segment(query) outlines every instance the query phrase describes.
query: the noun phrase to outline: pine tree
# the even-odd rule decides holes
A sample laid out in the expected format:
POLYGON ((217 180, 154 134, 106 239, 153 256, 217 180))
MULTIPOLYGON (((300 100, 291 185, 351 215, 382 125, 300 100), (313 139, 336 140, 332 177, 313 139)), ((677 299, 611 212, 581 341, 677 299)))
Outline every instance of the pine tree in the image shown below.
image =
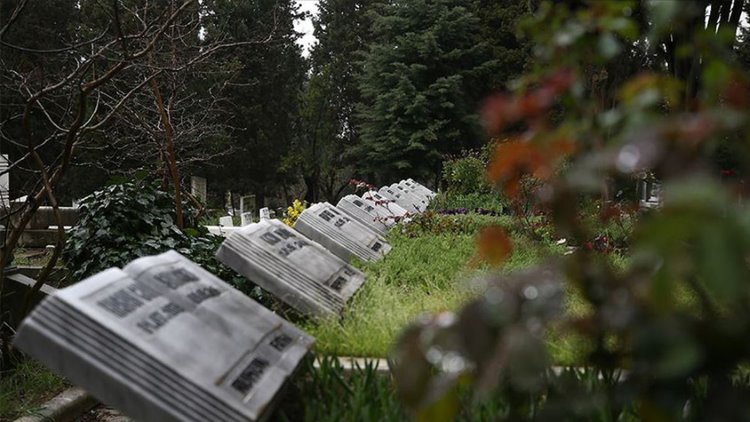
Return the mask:
POLYGON ((319 12, 313 21, 317 43, 311 53, 311 74, 305 93, 303 113, 304 133, 301 142, 301 168, 307 189, 306 200, 313 203, 323 197, 329 201, 334 202, 358 169, 349 152, 358 143, 359 135, 356 124, 355 106, 362 99, 356 78, 361 72, 360 59, 370 37, 371 23, 367 11, 371 8, 372 0, 321 0, 318 6, 319 12))
POLYGON ((365 56, 360 84, 364 99, 359 111, 362 142, 358 150, 365 162, 365 169, 378 176, 380 182, 406 177, 433 177, 439 174, 443 154, 458 152, 462 149, 477 146, 483 141, 476 114, 479 98, 476 86, 486 86, 484 79, 494 63, 481 36, 480 20, 476 13, 477 3, 472 0, 412 0, 385 5, 374 21, 374 40, 365 56))
POLYGON ((300 134, 299 101, 307 67, 299 46, 296 42, 300 35, 294 29, 294 20, 302 16, 294 0, 260 0, 244 1, 216 0, 214 8, 216 32, 230 35, 233 40, 267 39, 266 42, 233 51, 225 58, 232 61, 237 70, 227 89, 234 131, 231 139, 236 152, 222 161, 221 167, 214 170, 209 176, 217 189, 229 189, 235 192, 256 194, 256 206, 265 206, 265 197, 277 192, 293 179, 295 172, 290 160, 293 145, 300 134))

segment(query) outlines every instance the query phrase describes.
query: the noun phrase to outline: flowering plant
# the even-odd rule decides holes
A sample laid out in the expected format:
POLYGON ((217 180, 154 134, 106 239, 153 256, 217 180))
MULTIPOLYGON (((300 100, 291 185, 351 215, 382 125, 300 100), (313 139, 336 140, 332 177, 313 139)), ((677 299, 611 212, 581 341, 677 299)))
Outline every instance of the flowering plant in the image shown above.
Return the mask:
POLYGON ((287 209, 286 216, 282 221, 290 227, 294 227, 297 220, 301 214, 306 208, 306 204, 298 199, 295 199, 291 205, 287 209))

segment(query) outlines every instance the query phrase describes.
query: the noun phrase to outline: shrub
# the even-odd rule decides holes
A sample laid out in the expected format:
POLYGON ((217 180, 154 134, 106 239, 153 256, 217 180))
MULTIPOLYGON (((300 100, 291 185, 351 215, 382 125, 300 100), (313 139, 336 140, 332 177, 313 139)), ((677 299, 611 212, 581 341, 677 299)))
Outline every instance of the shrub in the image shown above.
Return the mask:
POLYGON ((448 187, 449 192, 459 194, 486 193, 492 189, 488 182, 486 176, 486 161, 481 160, 480 153, 473 151, 468 151, 462 156, 445 160, 443 164, 443 177, 448 187))
POLYGON ((435 235, 451 234, 460 235, 466 234, 471 235, 475 234, 483 227, 504 223, 508 225, 509 219, 492 215, 471 214, 465 215, 460 213, 443 215, 432 211, 427 211, 423 213, 415 215, 410 222, 402 227, 402 233, 408 237, 420 237, 428 234, 435 235))
POLYGON ((63 257, 65 265, 69 272, 68 282, 74 282, 112 267, 121 267, 139 257, 161 253, 173 249, 194 261, 220 278, 257 297, 259 292, 253 285, 215 259, 214 253, 224 238, 212 235, 203 227, 193 227, 182 231, 175 226, 173 201, 169 194, 158 189, 156 185, 141 182, 111 185, 84 198, 79 205, 79 221, 67 237, 63 257))
POLYGON ((500 214, 505 213, 509 210, 507 204, 497 192, 478 193, 478 192, 463 194, 459 194, 449 191, 439 193, 430 204, 430 209, 440 213, 451 210, 457 210, 464 209, 470 212, 474 212, 482 214, 486 211, 491 211, 500 214))

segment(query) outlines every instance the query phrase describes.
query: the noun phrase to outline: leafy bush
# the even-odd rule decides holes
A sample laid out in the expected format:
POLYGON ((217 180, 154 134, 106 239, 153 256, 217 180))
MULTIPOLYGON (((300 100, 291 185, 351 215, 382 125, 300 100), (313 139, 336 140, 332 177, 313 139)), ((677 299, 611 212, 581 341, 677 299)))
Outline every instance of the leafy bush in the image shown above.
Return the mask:
POLYGON ((491 189, 486 177, 486 162, 482 161, 476 152, 467 152, 465 156, 451 159, 445 160, 443 164, 443 178, 447 182, 449 191, 460 194, 479 193, 486 192, 491 189))
POLYGON ((446 210, 464 209, 471 210, 486 210, 493 211, 497 213, 504 213, 508 211, 507 202, 495 191, 483 193, 477 192, 462 194, 455 193, 451 191, 446 192, 440 192, 433 200, 430 204, 430 209, 439 212, 446 210))
MULTIPOLYGON (((84 198, 79 205, 79 223, 71 229, 67 237, 63 258, 69 273, 70 282, 75 282, 111 267, 121 267, 139 257, 161 253, 173 249, 194 261, 222 279, 255 296, 259 294, 252 284, 216 260, 214 255, 223 238, 209 234, 203 227, 188 228, 183 232, 175 226, 174 204, 169 194, 160 190, 154 185, 142 182, 111 185, 84 198)), ((187 208, 186 215, 191 213, 187 208)))
POLYGON ((442 215, 432 211, 428 211, 414 216, 410 222, 402 227, 402 233, 409 237, 419 237, 428 234, 438 235, 449 234, 454 234, 458 235, 467 234, 474 235, 483 227, 501 224, 509 224, 510 220, 506 218, 488 215, 479 215, 475 214, 465 215, 460 214, 452 215, 442 215))

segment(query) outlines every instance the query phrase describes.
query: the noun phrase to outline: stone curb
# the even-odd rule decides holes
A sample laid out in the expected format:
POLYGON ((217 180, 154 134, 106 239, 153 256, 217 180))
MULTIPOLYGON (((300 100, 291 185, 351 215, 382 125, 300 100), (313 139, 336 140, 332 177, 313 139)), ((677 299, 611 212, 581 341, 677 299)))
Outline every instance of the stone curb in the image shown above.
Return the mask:
POLYGON ((82 389, 74 387, 64 391, 42 405, 41 409, 33 415, 25 416, 15 420, 14 422, 69 422, 74 420, 99 403, 96 400, 82 389))
MULTIPOLYGON (((391 373, 390 368, 386 359, 376 358, 350 357, 341 356, 337 358, 345 373, 350 373, 358 367, 361 368, 365 368, 368 363, 375 366, 375 372, 379 375, 390 375, 391 373)), ((320 368, 320 364, 317 358, 314 362, 315 369, 320 368)))

